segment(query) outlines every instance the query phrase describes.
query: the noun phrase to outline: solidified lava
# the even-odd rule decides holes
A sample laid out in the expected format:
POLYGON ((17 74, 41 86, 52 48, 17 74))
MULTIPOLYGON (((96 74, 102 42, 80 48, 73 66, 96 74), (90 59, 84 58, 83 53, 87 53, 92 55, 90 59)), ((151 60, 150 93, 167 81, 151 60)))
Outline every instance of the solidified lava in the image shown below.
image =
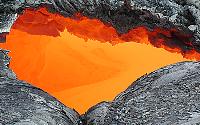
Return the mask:
MULTIPOLYGON (((35 9, 31 8, 27 9, 21 13, 16 21, 13 26, 12 29, 20 30, 29 34, 37 36, 38 35, 42 35, 57 37, 62 36, 61 34, 65 29, 72 34, 77 36, 86 40, 96 40, 104 43, 108 42, 114 45, 119 44, 117 43, 134 42, 148 44, 158 48, 163 48, 168 51, 175 53, 181 53, 185 58, 189 59, 193 59, 200 60, 198 50, 194 45, 192 40, 193 38, 193 33, 187 30, 182 30, 176 27, 169 22, 165 21, 166 25, 168 24, 170 25, 166 27, 157 25, 154 24, 159 24, 164 20, 158 21, 160 20, 152 20, 156 17, 150 18, 152 15, 148 12, 144 13, 140 11, 131 11, 126 8, 121 9, 117 14, 116 21, 114 25, 112 20, 109 24, 109 21, 106 21, 101 18, 96 18, 92 16, 89 16, 82 12, 74 13, 70 16, 64 16, 57 12, 52 13, 46 10, 48 9, 44 8, 35 9), (132 24, 135 20, 137 23, 139 19, 140 22, 140 18, 144 18, 144 21, 150 20, 149 25, 142 24, 140 25, 134 25, 130 24, 130 28, 125 26, 129 24, 129 22, 123 22, 128 24, 122 25, 123 19, 122 15, 126 15, 125 19, 130 16, 128 13, 132 14, 131 20, 132 24), (119 20, 120 26, 117 26, 119 20), (148 19, 145 17, 149 15, 148 19)), ((33 72, 29 71, 33 75, 27 74, 22 72, 21 68, 18 67, 17 71, 21 71, 21 74, 28 76, 28 81, 34 83, 38 83, 37 85, 49 92, 55 91, 59 91, 65 89, 65 82, 59 82, 60 86, 55 86, 58 82, 47 78, 51 75, 46 75, 46 82, 38 82, 37 80, 39 76, 38 74, 45 65, 44 60, 44 53, 38 56, 42 58, 42 61, 32 60, 32 62, 37 61, 32 67, 33 68, 37 66, 38 70, 33 72), (50 80, 52 84, 51 85, 41 83, 49 83, 50 80), (34 75, 37 74, 38 76, 34 75)), ((80 77, 78 83, 75 79, 69 80, 71 84, 67 86, 67 88, 74 87, 85 84, 80 77)), ((100 79, 91 80, 87 80, 87 83, 93 83, 103 79, 100 79)), ((36 50, 32 56, 37 57, 37 53, 41 54, 36 50)), ((109 68, 105 68, 100 67, 100 69, 109 69, 111 71, 109 68)), ((37 45, 37 39, 33 45, 37 45)), ((36 48, 40 51, 41 46, 36 48)), ((115 72, 119 70, 115 70, 111 69, 115 72)), ((107 75, 104 70, 105 77, 107 75)), ((51 73, 52 77, 55 74, 51 73)), ((22 44, 16 44, 19 46, 22 44)), ((112 74, 111 76, 115 74, 111 72, 112 74)), ((69 76, 73 74, 67 75, 69 76)), ((87 77, 87 71, 86 75, 87 77)), ((108 75, 109 76, 110 71, 108 75)))
MULTIPOLYGON (((56 83, 50 84, 43 83, 47 89, 62 90, 59 94, 63 96, 63 100, 59 98, 63 103, 67 104, 62 100, 69 101, 75 105, 68 105, 79 110, 76 106, 86 109, 85 103, 94 104, 93 99, 96 100, 107 95, 107 97, 121 85, 126 84, 129 76, 133 80, 134 73, 146 68, 152 60, 155 61, 152 66, 158 67, 158 63, 164 61, 164 64, 169 64, 168 60, 173 60, 165 50, 162 54, 162 49, 151 57, 151 55, 156 49, 152 48, 147 51, 148 47, 152 47, 163 48, 175 55, 174 58, 177 62, 179 54, 188 59, 200 60, 199 52, 200 50, 200 34, 199 29, 200 13, 198 0, 160 0, 159 1, 144 0, 60 0, 0 0, 0 41, 6 41, 6 36, 10 29, 11 25, 15 22, 13 28, 8 36, 7 43, 0 45, 9 47, 15 50, 12 57, 21 60, 21 62, 14 62, 18 69, 17 75, 21 73, 32 79, 41 77, 43 72, 46 80, 52 81, 53 77, 56 83), (112 63, 114 58, 109 58, 107 51, 110 51, 112 47, 120 51, 111 52, 110 57, 118 57, 120 61, 125 60, 127 74, 115 75, 119 71, 114 68, 121 68, 123 64, 117 61, 112 63), (106 81, 87 86, 88 81, 97 82, 101 78, 105 79, 101 75, 118 78, 114 80, 106 81), (148 56, 149 60, 145 58, 139 63, 139 70, 132 69, 137 60, 141 59, 143 55, 148 56), (98 41, 105 43, 102 48, 99 45, 94 51, 90 47, 92 42, 96 43, 93 47, 99 44, 98 41), (145 48, 140 47, 136 43, 131 46, 133 42, 148 44, 152 45, 145 48), (83 75, 74 79, 70 79, 74 72, 83 75), (64 60, 55 60, 57 57, 71 57, 64 60), (84 75, 87 75, 86 84, 81 82, 84 75), (133 51, 135 46, 144 51, 133 51), (32 9, 42 5, 47 8, 32 9), (79 37, 89 41, 87 45, 79 37), (68 86, 76 88, 64 91, 68 86), (158 53, 162 56, 159 58, 153 57, 158 53), (57 62, 66 67, 58 67, 57 62), (126 82, 120 81, 121 75, 126 82), (73 46, 76 41, 80 46, 73 46), (110 42, 113 46, 108 45, 104 42, 110 42), (81 68, 75 63, 83 64, 81 68), (15 23, 17 15, 21 15, 15 23), (65 69, 69 70, 68 74, 65 74, 65 69), (65 83, 62 84, 63 80, 70 80, 65 83), (60 83, 57 78, 62 77, 60 83), (98 71, 99 75, 95 74, 94 71, 98 71), (105 67, 107 63, 111 68, 105 67), (33 8, 27 9, 23 12, 24 8, 33 8), (77 36, 70 35, 69 32, 77 36), (105 71, 110 71, 107 75, 105 71), (75 68, 75 71, 69 68, 75 68), (113 82, 119 84, 110 84, 113 82), (68 39, 72 39, 71 43, 68 39), (66 65, 70 63, 74 65, 66 65)), ((81 116, 76 112, 66 107, 48 94, 39 89, 17 79, 15 75, 8 66, 10 59, 8 56, 8 51, 0 50, 0 84, 0 101, 2 99, 0 117, 0 123, 7 124, 70 124, 78 125, 97 124, 126 124, 124 125, 134 124, 199 124, 200 114, 199 98, 200 86, 199 72, 200 62, 182 62, 164 67, 140 78, 134 82, 131 86, 116 97, 113 101, 100 103, 88 110, 85 114, 81 116)), ((56 94, 50 93, 55 96, 56 94)))

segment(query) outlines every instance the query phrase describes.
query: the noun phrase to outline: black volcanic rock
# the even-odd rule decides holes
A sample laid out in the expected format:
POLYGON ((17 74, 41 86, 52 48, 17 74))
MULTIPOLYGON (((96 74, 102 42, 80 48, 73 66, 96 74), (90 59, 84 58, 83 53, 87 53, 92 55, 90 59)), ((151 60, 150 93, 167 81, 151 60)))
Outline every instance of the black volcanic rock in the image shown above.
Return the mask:
MULTIPOLYGON (((77 1, 71 0, 26 0, 26 2, 23 0, 6 0, 8 1, 0 0, 0 15, 5 17, 5 14, 19 14, 25 8, 30 7, 47 6, 51 12, 56 12, 61 14, 64 16, 69 17, 78 12, 82 13, 82 14, 91 18, 97 18, 103 21, 103 22, 111 24, 119 33, 125 33, 129 31, 129 30, 138 26, 146 26, 151 29, 155 27, 167 28, 171 29, 172 28, 177 28, 186 32, 186 30, 190 31, 194 33, 197 41, 198 41, 200 36, 199 31, 200 13, 199 0, 182 0, 180 3, 180 0, 155 0, 157 1, 151 0, 75 0, 77 1)), ((1 22, 5 22, 1 18, 1 22)), ((13 16, 14 20, 16 18, 13 16)))
POLYGON ((151 73, 140 78, 136 81, 123 92, 116 97, 114 101, 110 103, 107 106, 101 105, 105 112, 100 111, 101 107, 95 106, 92 111, 95 111, 95 107, 97 108, 96 113, 91 113, 90 117, 94 118, 92 123, 91 119, 88 125, 92 124, 103 125, 195 125, 200 124, 200 62, 183 62, 165 67, 151 73), (104 116, 99 119, 100 113, 104 116))
POLYGON ((0 125, 77 125, 80 123, 79 114, 75 111, 65 106, 53 97, 51 96, 47 93, 38 88, 34 87, 27 83, 19 80, 18 81, 14 73, 7 67, 9 63, 9 58, 7 55, 7 51, 3 50, 0 50, 0 125))

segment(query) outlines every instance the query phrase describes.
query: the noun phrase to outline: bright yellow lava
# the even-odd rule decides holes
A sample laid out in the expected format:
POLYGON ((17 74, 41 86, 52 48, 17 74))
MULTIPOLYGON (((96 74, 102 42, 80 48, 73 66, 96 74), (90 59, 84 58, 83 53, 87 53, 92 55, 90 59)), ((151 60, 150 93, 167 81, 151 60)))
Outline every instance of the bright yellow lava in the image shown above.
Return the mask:
POLYGON ((162 49, 155 48, 150 45, 141 44, 133 42, 125 43, 121 43, 113 46, 109 43, 102 43, 93 40, 89 40, 86 42, 82 39, 75 36, 69 33, 65 30, 61 35, 61 37, 53 37, 47 36, 31 35, 21 31, 16 30, 12 30, 10 34, 8 35, 6 43, 0 45, 1 48, 5 48, 11 50, 10 55, 12 58, 11 63, 11 67, 17 75, 19 79, 24 80, 48 92, 69 107, 74 108, 80 113, 84 113, 88 108, 102 101, 111 101, 118 94, 127 88, 135 80, 146 73, 149 73, 163 66, 182 61, 186 61, 181 54, 171 53, 162 49))

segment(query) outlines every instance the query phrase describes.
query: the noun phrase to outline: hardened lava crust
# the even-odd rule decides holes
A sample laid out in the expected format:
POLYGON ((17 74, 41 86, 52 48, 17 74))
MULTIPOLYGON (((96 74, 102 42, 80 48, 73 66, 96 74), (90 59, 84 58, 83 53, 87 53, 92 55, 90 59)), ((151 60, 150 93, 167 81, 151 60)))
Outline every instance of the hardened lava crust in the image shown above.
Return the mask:
MULTIPOLYGON (((80 124, 87 125, 151 125, 187 125, 200 124, 200 62, 183 62, 167 66, 142 77, 137 80, 126 90, 120 94, 112 102, 102 102, 91 108, 83 115, 81 116, 75 111, 65 106, 47 93, 25 82, 18 80, 15 75, 9 67, 9 62, 8 51, 0 50, 0 125, 30 125, 34 124, 71 125, 76 125, 80 124)), ((52 13, 57 13, 67 17, 72 17, 76 13, 80 13, 86 17, 98 19, 105 23, 113 26, 119 34, 125 34, 130 30, 139 26, 145 26, 151 31, 156 28, 167 29, 176 29, 181 36, 185 34, 191 36, 186 39, 192 42, 190 45, 198 52, 200 52, 200 2, 197 0, 0 0, 0 41, 5 41, 6 34, 10 32, 11 27, 15 21, 25 8, 31 8, 46 7, 52 13)), ((180 38, 178 42, 184 42, 180 38)), ((187 48, 186 44, 181 44, 187 48)), ((159 37, 168 37, 160 35, 159 37)))

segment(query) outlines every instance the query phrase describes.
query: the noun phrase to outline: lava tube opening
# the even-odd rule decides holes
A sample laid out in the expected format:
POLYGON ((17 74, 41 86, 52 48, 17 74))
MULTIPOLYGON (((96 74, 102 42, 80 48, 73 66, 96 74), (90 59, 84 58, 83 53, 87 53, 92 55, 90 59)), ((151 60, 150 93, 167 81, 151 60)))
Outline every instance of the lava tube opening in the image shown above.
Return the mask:
MULTIPOLYGON (((190 53, 183 57, 181 51, 177 48, 171 49, 173 48, 165 47, 157 48, 151 45, 146 30, 141 27, 125 35, 119 36, 112 27, 97 20, 89 19, 83 17, 79 20, 56 16, 45 11, 32 11, 28 10, 17 20, 6 39, 6 43, 1 43, 0 47, 4 49, 10 50, 9 56, 11 57, 10 68, 16 73, 18 78, 40 88, 54 96, 67 106, 74 108, 80 113, 84 113, 88 108, 102 101, 111 101, 119 93, 128 87, 131 83, 144 74, 149 73, 163 66, 182 61, 185 61, 193 59, 198 59, 198 53, 190 53), (125 42, 128 38, 130 42, 125 42), (96 22, 97 24, 93 26, 96 22)), ((161 44, 157 46, 163 46, 161 44)))

